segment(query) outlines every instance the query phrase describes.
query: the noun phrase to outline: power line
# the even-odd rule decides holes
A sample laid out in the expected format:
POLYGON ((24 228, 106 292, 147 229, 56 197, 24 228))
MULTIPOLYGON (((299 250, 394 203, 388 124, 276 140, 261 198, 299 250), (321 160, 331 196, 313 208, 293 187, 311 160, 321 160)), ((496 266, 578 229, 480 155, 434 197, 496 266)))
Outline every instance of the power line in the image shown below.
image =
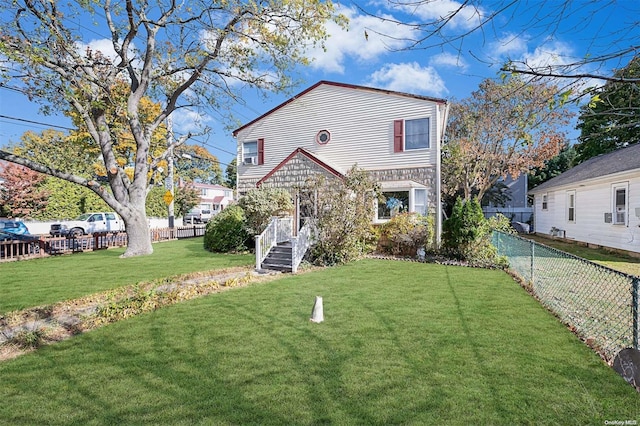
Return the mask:
POLYGON ((25 119, 21 118, 2 115, 0 115, 0 118, 22 122, 39 125, 41 126, 52 127, 72 131, 77 129, 75 129, 71 128, 42 122, 25 119))

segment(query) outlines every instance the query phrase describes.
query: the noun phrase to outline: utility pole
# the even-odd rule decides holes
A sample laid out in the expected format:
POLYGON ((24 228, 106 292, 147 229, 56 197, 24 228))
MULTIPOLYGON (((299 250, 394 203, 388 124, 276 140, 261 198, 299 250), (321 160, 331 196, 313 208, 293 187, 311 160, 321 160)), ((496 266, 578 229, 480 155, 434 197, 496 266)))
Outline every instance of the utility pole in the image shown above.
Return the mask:
POLYGON ((167 141, 168 153, 167 157, 168 165, 168 175, 165 181, 165 186, 170 194, 170 201, 168 204, 168 221, 171 234, 171 238, 173 238, 174 228, 175 228, 174 205, 175 192, 174 189, 174 160, 172 143, 173 145, 172 121, 171 116, 167 116, 167 141))

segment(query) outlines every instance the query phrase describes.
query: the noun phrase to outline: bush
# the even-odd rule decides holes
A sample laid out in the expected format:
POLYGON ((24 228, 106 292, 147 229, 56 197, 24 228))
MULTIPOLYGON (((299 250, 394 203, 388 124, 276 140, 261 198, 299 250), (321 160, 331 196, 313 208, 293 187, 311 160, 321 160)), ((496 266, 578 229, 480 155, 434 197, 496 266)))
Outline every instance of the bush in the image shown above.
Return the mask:
POLYGON ((379 190, 377 186, 366 172, 354 166, 347 173, 344 179, 336 179, 330 180, 323 176, 318 176, 308 182, 307 192, 313 196, 309 199, 308 209, 316 213, 312 219, 316 232, 314 244, 311 249, 312 263, 324 266, 343 263, 353 260, 375 249, 377 242, 377 236, 370 220, 374 215, 375 203, 379 190))
POLYGON ((280 188, 261 188, 249 190, 239 201, 238 204, 243 209, 246 216, 247 230, 251 235, 258 235, 262 233, 269 223, 273 216, 278 216, 289 215, 293 212, 294 206, 290 194, 287 190, 280 188))
POLYGON ((233 205, 228 207, 218 214, 207 224, 204 239, 204 245, 205 249, 213 252, 237 252, 246 250, 248 241, 251 237, 246 228, 246 218, 243 209, 237 205, 233 205))
POLYGON ((509 227, 507 218, 497 218, 492 221, 485 220, 479 201, 475 199, 462 201, 459 197, 454 206, 451 217, 443 223, 443 243, 442 247, 443 253, 447 256, 481 266, 504 266, 504 261, 497 256, 497 250, 491 243, 492 226, 503 228, 509 227))
POLYGON ((434 228, 434 220, 432 216, 425 216, 415 213, 402 213, 396 215, 381 227, 380 244, 380 248, 383 253, 387 253, 395 255, 416 256, 418 248, 423 247, 427 251, 432 250, 433 246, 434 228))

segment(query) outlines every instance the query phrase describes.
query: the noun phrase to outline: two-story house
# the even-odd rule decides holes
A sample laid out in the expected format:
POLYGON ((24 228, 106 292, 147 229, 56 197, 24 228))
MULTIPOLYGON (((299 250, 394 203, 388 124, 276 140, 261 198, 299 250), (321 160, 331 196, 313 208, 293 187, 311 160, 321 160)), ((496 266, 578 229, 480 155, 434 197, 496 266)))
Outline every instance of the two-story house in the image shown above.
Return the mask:
POLYGON ((200 183, 195 182, 190 184, 192 186, 199 192, 200 197, 200 201, 196 208, 207 210, 211 210, 212 214, 213 215, 217 214, 232 202, 234 198, 232 189, 225 187, 221 185, 200 183))
POLYGON ((446 100, 336 82, 321 81, 234 131, 237 142, 237 188, 239 197, 254 187, 281 187, 289 190, 294 198, 298 196, 296 192, 310 175, 320 174, 339 179, 355 164, 369 173, 380 185, 387 200, 393 199, 394 203, 380 202, 373 222, 383 222, 391 218, 392 209, 434 215, 436 219, 436 234, 439 238, 441 226, 440 175, 440 151, 448 113, 448 104, 446 100))

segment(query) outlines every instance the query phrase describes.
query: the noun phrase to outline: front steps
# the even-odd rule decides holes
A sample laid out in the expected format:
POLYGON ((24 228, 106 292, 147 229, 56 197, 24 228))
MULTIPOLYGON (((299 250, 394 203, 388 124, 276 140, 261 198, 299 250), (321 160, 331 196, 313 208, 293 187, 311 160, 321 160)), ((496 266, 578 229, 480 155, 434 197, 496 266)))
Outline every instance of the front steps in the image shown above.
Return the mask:
POLYGON ((278 244, 272 248, 264 260, 261 265, 262 269, 282 271, 283 272, 292 272, 292 246, 291 242, 284 242, 278 244))

